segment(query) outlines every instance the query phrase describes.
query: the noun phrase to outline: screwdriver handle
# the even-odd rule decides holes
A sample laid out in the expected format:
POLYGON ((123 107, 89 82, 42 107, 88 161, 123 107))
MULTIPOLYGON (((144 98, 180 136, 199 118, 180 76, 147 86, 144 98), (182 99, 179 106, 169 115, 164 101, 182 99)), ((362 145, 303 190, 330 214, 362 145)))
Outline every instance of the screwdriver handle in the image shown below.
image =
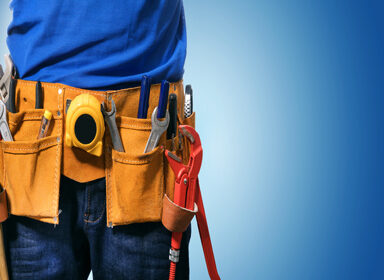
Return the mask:
POLYGON ((42 109, 43 107, 43 97, 42 86, 40 81, 38 81, 36 85, 35 96, 35 109, 42 109))
POLYGON ((165 80, 163 80, 161 84, 160 94, 159 101, 157 116, 158 119, 164 118, 166 113, 167 104, 169 92, 169 82, 165 80))
POLYGON ((177 132, 177 95, 173 93, 174 94, 170 94, 169 99, 169 106, 170 122, 167 131, 167 139, 171 139, 175 137, 177 132))

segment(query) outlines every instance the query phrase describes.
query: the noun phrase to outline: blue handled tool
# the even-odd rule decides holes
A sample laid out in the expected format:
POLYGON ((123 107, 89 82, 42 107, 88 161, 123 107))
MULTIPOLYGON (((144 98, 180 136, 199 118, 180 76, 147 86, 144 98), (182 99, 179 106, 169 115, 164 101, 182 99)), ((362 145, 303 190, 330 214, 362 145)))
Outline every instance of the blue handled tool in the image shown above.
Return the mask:
POLYGON ((164 118, 166 114, 167 104, 169 92, 169 82, 165 80, 163 80, 161 84, 160 94, 158 107, 157 118, 159 119, 164 118))
POLYGON ((150 89, 151 83, 151 78, 148 76, 143 76, 141 84, 141 88, 139 105, 137 118, 142 119, 146 119, 147 117, 148 108, 149 102, 150 89))

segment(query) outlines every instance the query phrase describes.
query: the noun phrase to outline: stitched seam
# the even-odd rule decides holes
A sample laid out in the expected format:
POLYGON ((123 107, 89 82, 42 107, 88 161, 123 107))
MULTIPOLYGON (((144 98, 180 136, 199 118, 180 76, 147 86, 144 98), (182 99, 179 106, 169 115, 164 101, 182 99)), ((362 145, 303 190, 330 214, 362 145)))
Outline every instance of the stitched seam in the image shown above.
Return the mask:
MULTIPOLYGON (((23 84, 30 85, 34 85, 37 83, 32 81, 23 80, 19 79, 21 80, 17 80, 17 84, 19 85, 23 84)), ((44 87, 55 88, 61 88, 58 84, 54 84, 44 83, 44 87)))
POLYGON ((123 124, 121 122, 120 127, 120 128, 131 129, 143 130, 147 130, 149 131, 152 127, 152 125, 145 125, 141 126, 137 125, 123 124))
POLYGON ((93 221, 86 219, 84 219, 84 222, 89 223, 97 223, 101 218, 102 220, 103 214, 104 216, 106 206, 106 202, 104 200, 104 205, 103 210, 101 214, 97 219, 93 221))
MULTIPOLYGON (((59 184, 58 180, 57 171, 59 167, 58 161, 59 157, 59 145, 57 145, 56 154, 56 163, 54 179, 55 178, 54 192, 54 196, 52 207, 54 213, 56 209, 56 207, 55 207, 57 200, 59 184)), ((57 217, 57 223, 58 221, 58 215, 57 217)))
POLYGON ((3 179, 4 185, 3 187, 6 191, 7 186, 5 185, 7 184, 6 179, 5 167, 4 158, 4 149, 2 149, 1 155, 3 159, 2 161, 3 163, 3 179))
MULTIPOLYGON (((68 90, 71 91, 79 92, 92 94, 100 96, 104 96, 107 94, 105 93, 99 93, 89 90, 79 89, 73 88, 69 88, 64 85, 54 84, 44 83, 43 88, 49 88, 60 89, 60 88, 64 90, 64 89, 68 91, 68 90)), ((21 84, 34 85, 35 83, 35 82, 23 80, 18 80, 18 84, 20 82, 21 84)))
POLYGON ((107 215, 109 219, 110 220, 106 222, 108 223, 112 223, 113 225, 112 219, 113 211, 112 213, 111 188, 111 173, 113 168, 112 165, 111 152, 109 144, 106 149, 107 150, 108 156, 106 157, 106 161, 108 161, 107 176, 107 183, 106 188, 107 192, 106 194, 108 202, 107 208, 108 207, 107 211, 107 215))
POLYGON ((153 159, 143 160, 141 161, 129 160, 114 156, 114 161, 125 163, 138 164, 147 164, 151 162, 152 160, 153 159))
POLYGON ((18 148, 6 147, 2 149, 5 151, 29 151, 33 152, 35 151, 37 152, 46 147, 49 147, 54 145, 57 144, 57 140, 54 142, 50 142, 46 144, 40 146, 39 145, 37 149, 35 148, 18 148))
POLYGON ((161 178, 160 185, 161 183, 159 196, 160 214, 160 218, 162 214, 162 205, 164 194, 166 193, 165 186, 165 181, 164 158, 164 153, 162 153, 161 168, 161 178))
MULTIPOLYGON (((56 155, 56 159, 55 178, 54 194, 54 198, 52 201, 52 206, 53 212, 55 212, 58 205, 59 195, 60 182, 59 180, 58 171, 60 167, 60 162, 61 158, 60 153, 60 146, 61 138, 57 146, 56 155)), ((61 135, 62 133, 62 121, 60 121, 58 127, 61 135)), ((58 108, 60 112, 60 94, 57 94, 58 98, 58 108)), ((59 223, 59 218, 57 215, 57 223, 59 223)))
MULTIPOLYGON (((34 121, 41 120, 43 114, 40 115, 42 116, 33 116, 23 117, 21 121, 15 122, 11 120, 8 121, 9 124, 13 125, 17 125, 22 122, 29 121, 34 121)), ((59 117, 53 116, 52 115, 52 119, 56 119, 54 120, 60 119, 59 117)), ((53 112, 56 113, 58 112, 53 112)))
MULTIPOLYGON (((126 92, 114 91, 109 92, 109 94, 116 96, 117 95, 121 95, 132 94, 136 93, 136 91, 140 90, 140 87, 133 87, 135 88, 124 89, 122 90, 127 90, 126 92)), ((179 85, 181 81, 175 83, 171 83, 170 85, 170 89, 173 86, 177 86, 179 85)), ((154 85, 154 87, 159 87, 159 85, 154 85)))
POLYGON ((138 93, 139 89, 140 88, 134 88, 132 89, 131 89, 126 92, 113 92, 109 94, 113 96, 122 95, 127 95, 134 94, 138 93))
POLYGON ((91 210, 90 212, 90 191, 88 186, 86 186, 87 190, 87 199, 88 197, 87 202, 87 207, 85 215, 89 217, 87 218, 89 218, 91 210))
POLYGON ((74 88, 65 88, 67 92, 70 91, 78 93, 85 93, 93 95, 102 96, 100 97, 104 97, 108 94, 106 92, 102 93, 100 93, 92 91, 80 89, 74 88))

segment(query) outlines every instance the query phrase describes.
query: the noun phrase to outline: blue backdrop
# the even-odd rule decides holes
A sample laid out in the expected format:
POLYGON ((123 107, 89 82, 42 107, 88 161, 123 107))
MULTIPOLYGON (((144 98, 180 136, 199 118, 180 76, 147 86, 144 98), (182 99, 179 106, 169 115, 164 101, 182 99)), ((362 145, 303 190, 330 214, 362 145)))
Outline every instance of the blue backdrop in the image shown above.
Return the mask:
MULTIPOLYGON (((195 108, 197 112, 197 127, 203 141, 204 157, 200 180, 218 266, 223 279, 384 279, 384 133, 383 129, 384 119, 384 6, 381 1, 342 1, 334 0, 312 1, 219 1, 185 0, 185 7, 189 41, 185 77, 186 83, 192 83, 195 93, 195 108)), ((196 226, 191 242, 191 279, 208 279, 196 226)), ((9 17, 6 0, 1 2, 1 53, 5 52, 5 31, 9 17)))

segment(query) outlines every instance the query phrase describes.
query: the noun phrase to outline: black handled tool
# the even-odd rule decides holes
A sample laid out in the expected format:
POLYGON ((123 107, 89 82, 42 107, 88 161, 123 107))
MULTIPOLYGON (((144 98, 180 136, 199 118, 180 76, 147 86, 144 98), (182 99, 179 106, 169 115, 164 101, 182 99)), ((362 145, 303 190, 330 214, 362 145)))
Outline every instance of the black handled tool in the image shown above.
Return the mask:
POLYGON ((12 113, 16 113, 15 99, 16 97, 16 88, 17 80, 12 77, 10 81, 9 94, 9 96, 6 105, 8 111, 12 113))
POLYGON ((172 139, 176 137, 177 129, 177 95, 173 93, 174 94, 170 94, 169 99, 169 106, 170 122, 167 131, 167 139, 172 139))
POLYGON ((41 82, 38 81, 36 85, 35 96, 35 109, 42 109, 43 107, 43 93, 42 89, 41 82))

